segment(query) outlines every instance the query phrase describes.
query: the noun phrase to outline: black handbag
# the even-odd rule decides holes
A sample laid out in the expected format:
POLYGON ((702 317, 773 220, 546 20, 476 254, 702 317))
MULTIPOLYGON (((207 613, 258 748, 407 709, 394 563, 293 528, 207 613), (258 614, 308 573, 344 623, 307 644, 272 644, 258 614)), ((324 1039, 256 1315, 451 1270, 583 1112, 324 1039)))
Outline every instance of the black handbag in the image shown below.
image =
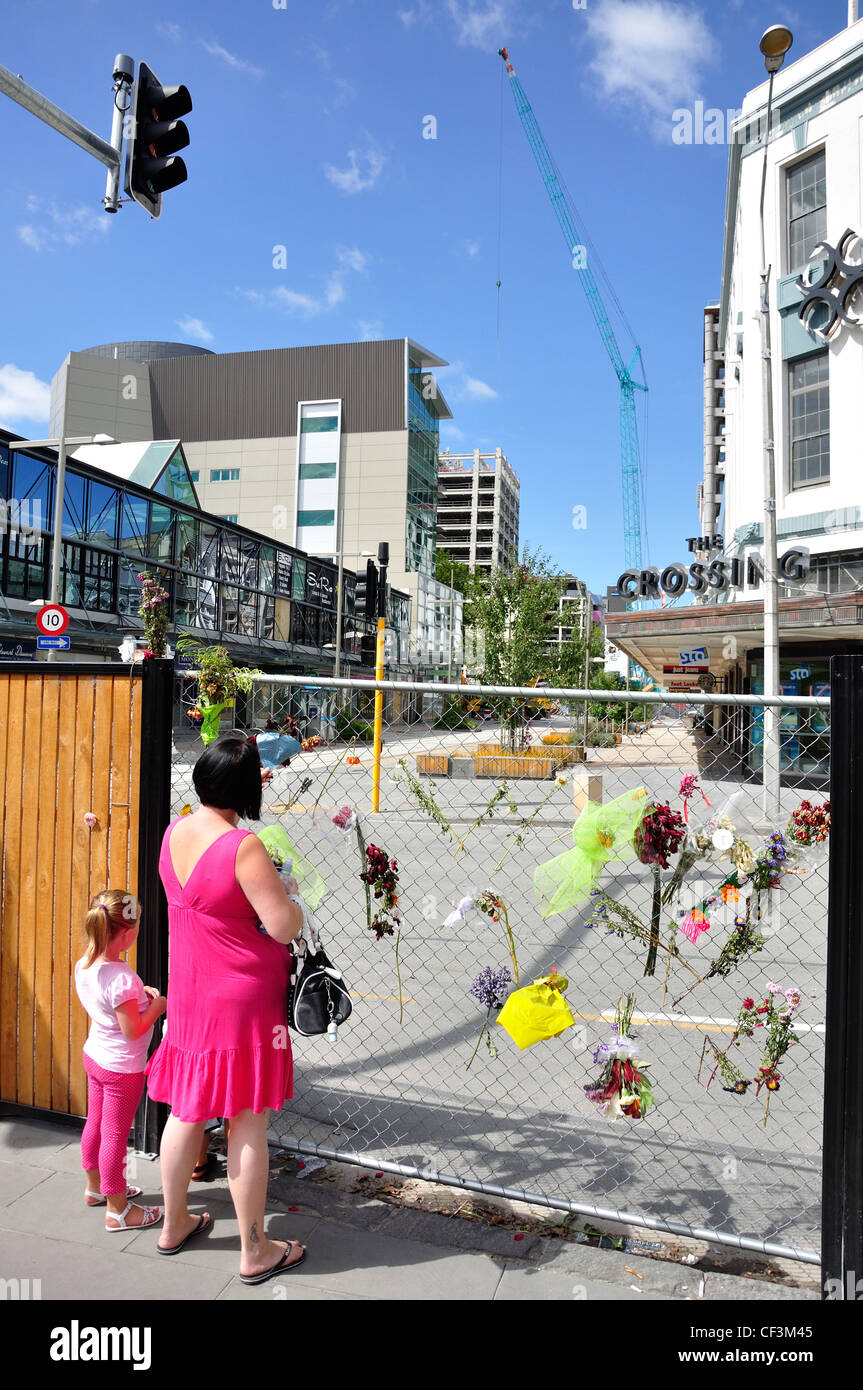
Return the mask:
POLYGON ((333 965, 322 946, 317 928, 306 917, 302 934, 290 944, 291 959, 290 978, 288 993, 288 1022, 291 1029, 303 1037, 326 1034, 333 1042, 338 1038, 337 1028, 351 1016, 352 1007, 347 984, 340 970, 333 965))

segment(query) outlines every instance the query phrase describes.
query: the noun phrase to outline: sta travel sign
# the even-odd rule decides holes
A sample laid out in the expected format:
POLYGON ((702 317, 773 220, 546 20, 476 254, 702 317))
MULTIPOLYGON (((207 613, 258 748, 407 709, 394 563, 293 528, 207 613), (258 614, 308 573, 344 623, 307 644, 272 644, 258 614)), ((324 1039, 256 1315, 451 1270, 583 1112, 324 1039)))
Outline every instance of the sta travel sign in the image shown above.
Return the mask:
MULTIPOLYGON (((629 599, 659 599, 664 595, 675 598, 687 591, 697 594, 717 593, 731 589, 758 587, 765 577, 763 556, 753 553, 744 558, 720 556, 688 564, 673 563, 661 570, 655 567, 625 570, 617 581, 618 594, 629 599)), ((778 575, 781 584, 799 583, 807 578, 810 568, 809 551, 795 546, 778 557, 778 575)), ((691 552, 699 551, 710 552, 723 549, 722 536, 689 538, 687 544, 691 552)))

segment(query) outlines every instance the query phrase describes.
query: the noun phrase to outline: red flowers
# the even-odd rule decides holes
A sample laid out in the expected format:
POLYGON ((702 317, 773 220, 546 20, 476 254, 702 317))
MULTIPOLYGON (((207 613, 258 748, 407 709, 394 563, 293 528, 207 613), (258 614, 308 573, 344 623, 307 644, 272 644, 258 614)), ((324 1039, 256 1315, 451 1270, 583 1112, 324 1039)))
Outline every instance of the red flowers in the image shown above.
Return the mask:
POLYGON ((385 852, 375 845, 371 844, 365 847, 366 870, 360 874, 361 880, 371 888, 375 898, 383 900, 381 906, 372 918, 369 913, 369 928, 374 930, 378 941, 386 934, 394 935, 394 924, 398 925, 400 918, 396 909, 398 881, 397 862, 389 859, 385 852))
POLYGON ((648 809, 635 833, 633 842, 639 861, 645 864, 657 863, 664 869, 669 868, 668 856, 678 852, 685 833, 684 819, 667 804, 657 804, 648 809))

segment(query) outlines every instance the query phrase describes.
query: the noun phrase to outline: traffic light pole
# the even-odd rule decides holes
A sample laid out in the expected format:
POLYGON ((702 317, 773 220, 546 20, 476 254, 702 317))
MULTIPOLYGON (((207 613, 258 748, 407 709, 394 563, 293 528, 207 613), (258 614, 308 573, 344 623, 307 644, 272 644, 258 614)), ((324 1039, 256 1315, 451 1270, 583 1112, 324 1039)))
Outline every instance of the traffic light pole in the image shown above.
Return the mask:
POLYGON ((122 53, 115 59, 114 70, 115 87, 111 142, 107 142, 41 94, 8 69, 0 65, 0 92, 9 97, 80 148, 108 167, 108 177, 104 202, 107 212, 117 212, 119 204, 119 183, 123 144, 123 122, 125 111, 117 105, 117 92, 130 90, 134 71, 134 61, 122 53))

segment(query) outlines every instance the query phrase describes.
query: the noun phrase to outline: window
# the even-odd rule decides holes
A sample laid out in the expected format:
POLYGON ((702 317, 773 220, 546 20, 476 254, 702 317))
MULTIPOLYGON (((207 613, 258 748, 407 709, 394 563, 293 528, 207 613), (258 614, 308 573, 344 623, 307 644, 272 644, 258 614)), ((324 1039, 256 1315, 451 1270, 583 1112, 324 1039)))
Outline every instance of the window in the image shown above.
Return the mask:
POLYGON ((301 424, 301 433, 334 432, 338 430, 338 415, 329 416, 303 416, 301 424))
POLYGON ((824 483, 830 479, 829 425, 829 376, 828 354, 826 351, 789 365, 790 407, 791 489, 824 483))
POLYGON ((189 474, 190 479, 194 483, 198 483, 199 481, 200 470, 191 470, 189 474))
POLYGON ((220 469, 210 469, 210 482, 224 482, 239 481, 240 471, 238 468, 224 468, 220 469))
POLYGON ((230 523, 238 524, 238 514, 218 514, 220 519, 230 523))
POLYGON ((335 479, 337 466, 334 461, 327 463, 301 463, 299 469, 299 479, 335 479))
POLYGON ((789 169, 786 176, 788 233, 788 272, 792 273, 805 267, 815 246, 826 237, 826 154, 822 151, 789 169))
POLYGON ((335 522, 335 510, 300 510, 297 515, 297 526, 302 527, 313 527, 332 526, 335 522))

